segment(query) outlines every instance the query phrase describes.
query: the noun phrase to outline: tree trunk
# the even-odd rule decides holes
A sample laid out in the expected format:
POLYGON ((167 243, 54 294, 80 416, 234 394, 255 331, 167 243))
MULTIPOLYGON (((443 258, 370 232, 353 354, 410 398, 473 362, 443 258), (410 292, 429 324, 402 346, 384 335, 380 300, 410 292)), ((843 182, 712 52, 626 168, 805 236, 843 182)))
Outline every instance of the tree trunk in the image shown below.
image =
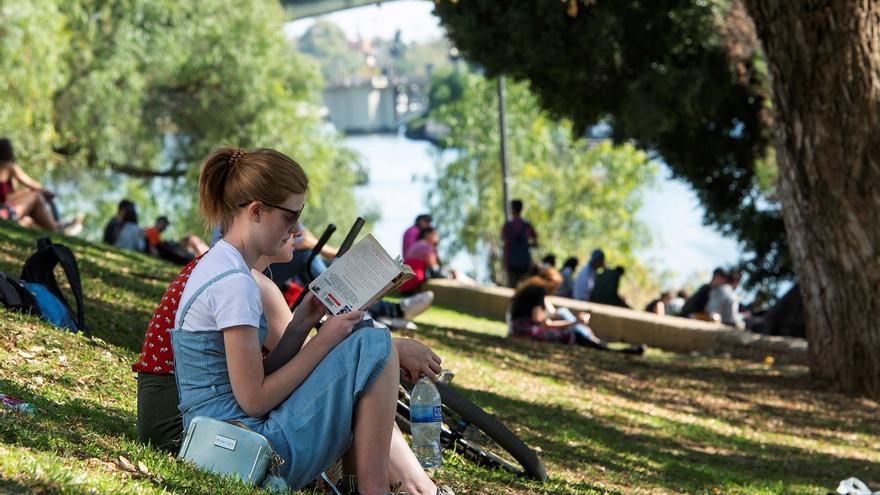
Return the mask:
POLYGON ((832 380, 847 391, 880 397, 880 222, 880 125, 880 2, 869 0, 745 0, 764 48, 772 83, 780 193, 787 234, 805 305, 812 372, 815 377, 832 380))

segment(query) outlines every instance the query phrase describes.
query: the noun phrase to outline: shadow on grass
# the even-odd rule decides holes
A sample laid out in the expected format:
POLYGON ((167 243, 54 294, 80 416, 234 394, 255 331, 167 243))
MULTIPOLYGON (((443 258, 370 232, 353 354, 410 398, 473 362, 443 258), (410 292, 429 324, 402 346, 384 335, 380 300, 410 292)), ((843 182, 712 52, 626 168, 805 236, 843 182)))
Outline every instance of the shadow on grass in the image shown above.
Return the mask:
MULTIPOLYGON (((46 451, 73 450, 77 457, 103 457, 102 450, 95 450, 95 441, 103 437, 116 437, 136 441, 136 416, 129 412, 98 405, 93 402, 74 399, 67 403, 61 404, 7 379, 0 379, 0 389, 5 393, 19 398, 35 405, 37 410, 36 414, 10 416, 0 423, 0 431, 5 442, 46 451), (79 449, 89 449, 80 453, 79 449)), ((113 439, 104 438, 105 442, 113 439)))
MULTIPOLYGON (((148 459, 153 466, 160 466, 159 472, 149 476, 139 476, 159 488, 171 493, 203 493, 207 494, 226 493, 244 494, 261 493, 258 488, 233 481, 220 483, 220 478, 202 471, 186 463, 177 461, 165 453, 138 442, 135 430, 136 421, 135 414, 98 405, 89 401, 74 400, 61 404, 6 379, 0 379, 0 390, 34 404, 38 410, 33 415, 16 413, 0 416, 0 442, 62 457, 82 461, 93 458, 113 462, 119 456, 126 456, 132 462, 148 459)), ((34 493, 34 488, 16 482, 0 479, 0 492, 6 493, 4 482, 14 489, 23 489, 22 493, 34 493)), ((62 482, 57 493, 68 493, 71 488, 62 482)), ((45 489, 44 493, 54 493, 51 489, 45 489)), ((123 472, 124 477, 133 476, 123 472)))
MULTIPOLYGON (((23 494, 28 495, 35 493, 34 487, 26 485, 14 480, 0 478, 0 493, 11 495, 23 494)), ((53 493, 50 491, 45 491, 42 493, 53 493)), ((61 493, 60 489, 54 493, 61 493)))
MULTIPOLYGON (((653 417, 659 424, 655 429, 637 433, 623 431, 606 418, 587 417, 569 408, 523 401, 485 391, 459 389, 478 405, 503 412, 507 424, 519 423, 527 425, 530 432, 538 431, 537 436, 523 434, 525 441, 533 447, 540 446, 544 460, 573 472, 583 471, 584 465, 591 465, 615 472, 615 477, 636 486, 643 482, 664 487, 675 492, 695 493, 710 487, 734 484, 745 487, 765 485, 769 483, 830 485, 841 478, 854 473, 878 473, 880 464, 840 455, 812 452, 807 449, 762 442, 735 435, 725 435, 699 425, 678 423, 664 418, 653 417)), ((645 414, 638 411, 628 410, 631 414, 645 414)))
MULTIPOLYGON (((100 244, 93 244, 81 239, 51 235, 52 241, 66 245, 73 250, 77 260, 83 286, 86 323, 94 336, 135 353, 139 352, 144 332, 154 306, 160 299, 164 289, 178 271, 179 267, 135 253, 100 244), (145 306, 143 300, 156 301, 145 306)), ((17 277, 20 273, 25 261, 36 249, 36 240, 48 233, 23 228, 4 221, 0 226, 3 234, 0 249, 5 256, 0 256, 0 270, 17 277)), ((57 278, 71 305, 75 307, 75 300, 70 292, 61 269, 57 268, 57 278)))
MULTIPOLYGON (((152 315, 152 307, 148 310, 137 307, 125 308, 100 299, 89 299, 87 305, 89 313, 92 317, 88 319, 92 335, 112 344, 125 349, 135 354, 140 352, 147 326, 152 315)), ((155 298, 157 304, 161 297, 161 292, 155 298)))
POLYGON ((587 388, 601 388, 633 401, 650 401, 679 412, 721 417, 736 425, 746 425, 745 421, 754 416, 778 418, 783 424, 795 427, 827 428, 839 433, 860 433, 880 436, 880 423, 876 422, 877 404, 869 400, 847 397, 812 381, 804 368, 796 367, 765 369, 751 363, 722 358, 677 355, 672 359, 628 356, 578 347, 499 337, 466 330, 425 326, 426 335, 470 358, 489 361, 492 365, 512 368, 530 375, 565 381, 587 388), (707 405, 697 400, 700 396, 710 396, 730 401, 722 407, 707 405), (547 370, 546 362, 556 364, 552 372, 547 370), (732 409, 726 406, 731 404, 740 406, 732 409))
POLYGON ((681 356, 669 360, 623 356, 586 349, 497 337, 470 331, 427 327, 424 334, 468 357, 489 362, 491 366, 512 368, 530 375, 563 380, 587 393, 598 391, 666 409, 756 430, 755 438, 723 433, 689 421, 677 421, 636 409, 620 408, 621 416, 593 418, 561 406, 534 403, 495 394, 490 391, 465 391, 480 406, 497 411, 509 425, 521 425, 526 442, 541 447, 547 460, 573 472, 582 471, 583 464, 593 464, 618 473, 615 478, 658 483, 676 492, 733 484, 756 487, 774 483, 806 483, 830 486, 847 475, 879 472, 880 464, 846 456, 813 452, 806 448, 761 441, 758 435, 769 432, 790 435, 793 442, 805 435, 837 444, 844 449, 851 446, 845 438, 850 432, 877 435, 876 408, 832 392, 817 390, 802 369, 776 371, 759 369, 736 369, 742 362, 681 356), (625 417, 645 419, 644 425, 631 426, 625 417), (544 361, 556 364, 551 373, 544 361), (620 430, 619 424, 627 425, 627 431, 620 430))

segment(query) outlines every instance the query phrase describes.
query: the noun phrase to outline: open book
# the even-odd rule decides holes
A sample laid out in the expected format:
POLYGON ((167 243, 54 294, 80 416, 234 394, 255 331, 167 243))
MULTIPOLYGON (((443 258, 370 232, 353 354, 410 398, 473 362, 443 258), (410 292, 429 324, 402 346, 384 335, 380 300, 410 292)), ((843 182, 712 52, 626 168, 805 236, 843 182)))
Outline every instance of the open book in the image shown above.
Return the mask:
POLYGON ((326 271, 309 284, 309 288, 328 309, 334 315, 365 309, 415 276, 411 268, 399 259, 393 259, 372 235, 368 234, 343 255, 332 263, 326 271))

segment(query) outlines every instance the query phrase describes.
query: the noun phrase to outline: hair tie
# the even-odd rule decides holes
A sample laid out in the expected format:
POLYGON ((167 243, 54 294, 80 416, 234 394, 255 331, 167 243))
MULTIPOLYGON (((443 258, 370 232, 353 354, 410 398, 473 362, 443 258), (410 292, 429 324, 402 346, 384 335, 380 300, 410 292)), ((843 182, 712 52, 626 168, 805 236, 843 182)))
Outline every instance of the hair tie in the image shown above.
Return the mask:
POLYGON ((229 163, 230 167, 234 167, 235 164, 237 160, 243 156, 244 156, 245 152, 244 150, 239 149, 235 149, 232 153, 231 157, 229 159, 229 163))

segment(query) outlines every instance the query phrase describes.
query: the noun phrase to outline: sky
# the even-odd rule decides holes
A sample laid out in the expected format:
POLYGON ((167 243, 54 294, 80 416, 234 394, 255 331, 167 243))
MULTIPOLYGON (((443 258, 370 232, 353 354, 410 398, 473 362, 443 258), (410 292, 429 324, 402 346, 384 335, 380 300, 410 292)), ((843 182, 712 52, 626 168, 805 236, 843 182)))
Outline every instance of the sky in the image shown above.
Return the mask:
MULTIPOLYGON (((438 38, 444 36, 444 30, 440 27, 438 18, 433 15, 433 2, 422 0, 387 1, 377 6, 369 6, 335 12, 321 17, 340 26, 350 39, 393 38, 396 31, 400 28, 403 42, 422 41, 438 38)), ((295 38, 300 36, 314 23, 316 18, 309 18, 285 24, 285 34, 289 37, 295 38)))

